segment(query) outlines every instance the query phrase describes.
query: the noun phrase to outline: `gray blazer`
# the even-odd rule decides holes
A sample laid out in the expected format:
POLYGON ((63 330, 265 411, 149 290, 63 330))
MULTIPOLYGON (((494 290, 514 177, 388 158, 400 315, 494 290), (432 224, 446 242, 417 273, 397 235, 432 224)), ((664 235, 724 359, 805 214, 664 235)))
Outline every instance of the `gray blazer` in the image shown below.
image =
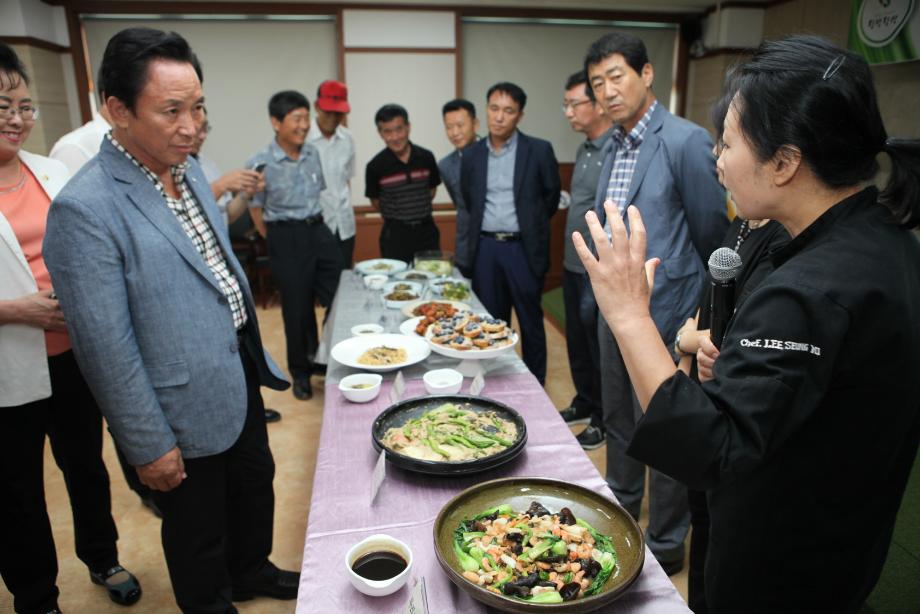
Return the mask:
MULTIPOLYGON (((719 247, 729 225, 725 190, 718 181, 712 151, 713 143, 708 133, 698 125, 673 115, 660 103, 651 117, 642 143, 626 201, 639 209, 648 234, 647 258, 658 257, 662 260, 656 272, 655 283, 650 303, 651 314, 664 341, 670 346, 679 327, 697 310, 702 284, 708 279, 706 264, 712 251, 719 247)), ((605 148, 606 155, 597 190, 596 209, 601 214, 617 145, 612 138, 605 148)))
MULTIPOLYGON (((231 447, 242 431, 247 409, 247 388, 230 307, 210 270, 150 180, 126 156, 105 140, 98 155, 85 165, 53 200, 42 250, 66 319, 72 345, 81 369, 115 437, 132 465, 152 462, 177 445, 186 459, 217 454, 231 447)), ((197 162, 192 161, 187 177, 242 288, 249 318, 249 347, 262 348, 252 297, 244 274, 233 252, 210 188, 197 162)), ((256 360, 261 384, 277 389, 288 387, 283 375, 264 352, 256 360)))

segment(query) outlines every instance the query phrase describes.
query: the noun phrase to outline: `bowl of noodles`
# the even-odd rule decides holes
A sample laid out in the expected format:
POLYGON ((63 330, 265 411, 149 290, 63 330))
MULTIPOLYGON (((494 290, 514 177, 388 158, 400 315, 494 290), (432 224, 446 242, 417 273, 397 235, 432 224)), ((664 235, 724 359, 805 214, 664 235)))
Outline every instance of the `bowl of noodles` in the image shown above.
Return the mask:
POLYGON ((395 370, 423 361, 430 355, 430 348, 425 340, 400 334, 372 334, 349 338, 335 345, 330 352, 333 359, 346 366, 365 371, 383 372, 395 370))

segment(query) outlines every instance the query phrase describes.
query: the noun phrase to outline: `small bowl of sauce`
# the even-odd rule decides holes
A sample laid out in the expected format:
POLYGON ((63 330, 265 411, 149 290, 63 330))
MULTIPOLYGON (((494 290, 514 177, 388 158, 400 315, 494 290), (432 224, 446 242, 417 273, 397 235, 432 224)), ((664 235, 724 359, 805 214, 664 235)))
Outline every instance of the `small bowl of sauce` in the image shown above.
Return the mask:
POLYGON ((366 538, 353 546, 346 555, 345 564, 351 584, 360 592, 370 596, 384 596, 396 592, 406 584, 413 561, 412 551, 406 543, 385 534, 377 534, 366 538))

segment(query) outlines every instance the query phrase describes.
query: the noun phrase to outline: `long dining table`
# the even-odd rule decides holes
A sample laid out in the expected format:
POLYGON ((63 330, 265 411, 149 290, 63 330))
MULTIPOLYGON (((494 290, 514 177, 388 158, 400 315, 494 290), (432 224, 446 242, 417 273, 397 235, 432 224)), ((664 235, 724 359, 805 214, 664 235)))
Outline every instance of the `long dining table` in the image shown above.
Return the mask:
MULTIPOLYGON (((339 379, 356 371, 329 359, 325 385, 325 399, 296 610, 299 614, 330 613, 403 613, 413 585, 424 577, 429 612, 439 614, 452 612, 473 613, 492 611, 453 584, 437 562, 433 536, 434 520, 445 503, 464 489, 488 480, 513 476, 536 476, 553 478, 580 485, 616 500, 606 483, 578 443, 535 377, 529 372, 514 351, 484 362, 485 386, 479 394, 516 408, 526 422, 529 437, 523 452, 512 461, 485 472, 463 476, 446 477, 418 474, 387 463, 384 479, 372 502, 372 478, 379 455, 372 445, 371 428, 376 417, 390 405, 395 372, 385 374, 379 397, 361 405, 345 400, 338 388, 339 379), (370 597, 358 592, 350 583, 344 558, 350 547, 366 537, 383 532, 409 544, 414 558, 408 585, 388 597, 370 597)), ((405 317, 397 311, 383 307, 378 292, 366 290, 359 274, 343 271, 333 306, 326 321, 320 354, 327 355, 332 345, 351 336, 350 329, 357 324, 380 323, 387 332, 396 332, 405 317)), ((647 547, 645 563, 638 580, 604 612, 657 614, 682 613, 690 611, 647 547)), ((427 369, 454 366, 457 361, 433 353, 424 362, 402 369, 405 384, 402 399, 427 395, 421 379, 427 369)), ((465 301, 478 311, 483 308, 474 295, 465 301)), ((466 393, 472 380, 465 378, 461 393, 466 393)))

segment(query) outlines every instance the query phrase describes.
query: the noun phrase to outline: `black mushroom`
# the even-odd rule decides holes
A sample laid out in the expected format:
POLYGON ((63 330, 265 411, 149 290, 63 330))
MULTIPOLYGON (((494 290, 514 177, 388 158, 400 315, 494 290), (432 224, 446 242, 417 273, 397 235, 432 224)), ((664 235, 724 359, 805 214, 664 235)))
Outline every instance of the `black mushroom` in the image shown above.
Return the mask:
POLYGON ((577 582, 571 582, 562 586, 559 592, 564 602, 565 601, 570 601, 575 599, 578 595, 581 588, 580 584, 577 582))
POLYGON ((601 570, 601 566, 600 563, 592 558, 587 558, 585 559, 580 559, 581 569, 584 570, 584 577, 590 579, 596 577, 601 570))
POLYGON ((519 585, 512 582, 504 583, 501 588, 503 594, 510 596, 525 598, 530 595, 530 588, 528 587, 519 585))
POLYGON ((516 580, 507 582, 502 587, 502 591, 505 595, 521 597, 528 597, 532 588, 540 582, 539 574, 535 572, 527 576, 521 577, 516 580))
POLYGON ((561 524, 566 525, 576 525, 576 520, 574 515, 570 509, 564 506, 560 511, 558 515, 561 524))
POLYGON ((551 516, 551 513, 543 505, 536 501, 533 501, 531 505, 526 512, 529 516, 534 517, 547 516, 551 516))
POLYGON ((486 527, 482 523, 482 522, 477 520, 471 525, 470 530, 474 532, 484 532, 486 531, 486 527))

